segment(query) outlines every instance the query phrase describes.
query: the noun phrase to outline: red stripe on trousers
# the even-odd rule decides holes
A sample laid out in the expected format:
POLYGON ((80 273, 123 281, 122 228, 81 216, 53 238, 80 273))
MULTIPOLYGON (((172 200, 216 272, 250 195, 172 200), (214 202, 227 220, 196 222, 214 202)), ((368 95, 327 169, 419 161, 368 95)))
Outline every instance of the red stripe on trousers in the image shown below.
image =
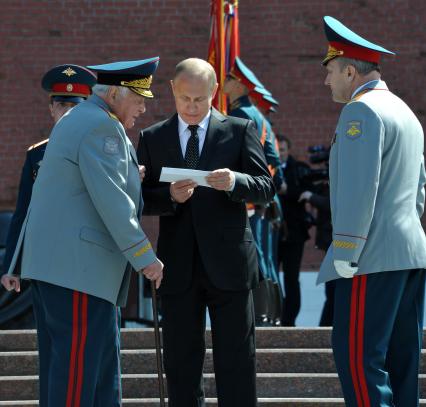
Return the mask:
POLYGON ((353 277, 351 297, 350 312, 349 342, 349 360, 351 375, 357 402, 358 406, 363 406, 359 385, 357 373, 356 358, 356 336, 357 314, 359 278, 358 276, 353 277))
POLYGON ((366 381, 363 360, 364 355, 363 350, 364 329, 365 315, 366 286, 367 282, 367 275, 361 275, 360 278, 359 306, 358 313, 359 317, 358 320, 357 343, 358 347, 357 354, 357 367, 361 388, 361 392, 365 407, 370 407, 370 401, 366 381))
POLYGON ((78 355, 78 361, 77 380, 75 394, 75 398, 74 407, 80 407, 80 403, 82 390, 84 369, 84 353, 87 335, 87 312, 88 298, 87 294, 82 294, 81 319, 81 338, 79 346, 78 355))
POLYGON ((75 367, 77 359, 78 327, 79 329, 79 292, 75 291, 73 293, 73 308, 72 337, 72 341, 70 357, 69 375, 67 392, 66 407, 72 407, 74 385, 75 371, 75 367))

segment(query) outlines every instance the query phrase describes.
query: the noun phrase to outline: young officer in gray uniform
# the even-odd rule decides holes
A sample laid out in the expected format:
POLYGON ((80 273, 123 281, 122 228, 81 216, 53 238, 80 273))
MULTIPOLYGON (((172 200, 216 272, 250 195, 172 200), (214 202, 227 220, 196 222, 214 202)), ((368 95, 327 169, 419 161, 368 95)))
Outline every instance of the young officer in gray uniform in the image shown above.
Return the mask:
POLYGON ((63 116, 53 129, 37 179, 34 185, 32 198, 8 273, 2 277, 2 283, 9 290, 19 290, 19 277, 11 274, 20 273, 20 278, 31 279, 35 315, 37 324, 40 365, 40 407, 77 406, 121 406, 121 381, 119 355, 119 306, 125 306, 132 267, 156 282, 158 288, 162 277, 162 263, 157 259, 147 238, 140 226, 138 215, 142 207, 139 169, 135 151, 124 130, 133 127, 136 118, 145 111, 145 98, 153 98, 150 88, 152 76, 158 65, 158 57, 146 60, 122 62, 89 67, 98 73, 97 84, 93 89, 94 95, 63 116))
MULTIPOLYGON (((41 81, 42 88, 49 93, 49 109, 54 123, 58 122, 63 115, 77 104, 85 100, 91 93, 91 88, 96 82, 96 76, 87 68, 71 64, 54 66, 46 72, 41 81)), ((6 244, 6 251, 3 265, 5 273, 8 270, 15 250, 18 239, 28 208, 31 199, 32 189, 47 146, 48 138, 33 145, 28 149, 20 180, 18 196, 15 209, 9 229, 6 244)), ((21 293, 0 291, 0 329, 27 329, 36 327, 32 309, 32 297, 29 282, 21 284, 21 293)))
POLYGON ((422 336, 426 257, 426 241, 420 218, 423 212, 425 175, 423 152, 424 137, 421 125, 409 107, 388 89, 380 78, 379 55, 393 53, 358 36, 332 17, 325 17, 325 32, 330 46, 323 64, 328 68, 325 84, 331 88, 333 100, 345 104, 338 122, 330 154, 330 181, 333 240, 321 268, 318 281, 323 282, 336 279, 336 285, 333 336, 333 351, 343 390, 346 406, 382 406, 411 407, 418 406, 418 375, 422 336))

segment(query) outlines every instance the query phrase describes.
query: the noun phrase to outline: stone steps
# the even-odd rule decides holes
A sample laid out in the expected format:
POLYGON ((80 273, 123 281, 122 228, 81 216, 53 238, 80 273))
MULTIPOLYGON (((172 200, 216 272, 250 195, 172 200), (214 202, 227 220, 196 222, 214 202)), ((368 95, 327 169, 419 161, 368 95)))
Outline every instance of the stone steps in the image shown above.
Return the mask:
MULTIPOLYGON (((299 348, 322 349, 331 347, 331 328, 256 328, 256 344, 258 349, 265 348, 271 349, 278 348, 299 348)), ((8 331, 0 331, 0 352, 9 351, 29 351, 37 349, 36 336, 35 330, 12 330, 8 331)), ((134 329, 129 328, 125 328, 121 330, 121 345, 122 349, 151 349, 155 347, 153 329, 149 328, 134 329)), ((211 348, 211 335, 209 330, 207 330, 206 337, 206 344, 207 348, 211 348)))
MULTIPOLYGON (((292 398, 259 398, 259 407, 344 407, 345 405, 343 399, 337 398, 339 399, 297 398, 298 399, 292 398)), ((130 407, 159 407, 159 399, 123 399, 123 406, 130 407)), ((13 407, 31 407, 38 406, 38 401, 20 401, 4 402, 0 401, 0 407, 4 406, 13 407)), ((206 407, 217 407, 217 400, 209 397, 206 401, 206 407)), ((426 405, 426 400, 421 400, 420 405, 426 405)))
MULTIPOLYGON (((259 407, 345 407, 344 399, 339 398, 328 399, 310 398, 259 398, 258 403, 259 407)), ((127 407, 159 407, 159 399, 123 399, 123 405, 127 407)), ((38 406, 38 402, 34 400, 32 401, 18 401, 4 402, 0 401, 0 407, 4 406, 13 407, 31 407, 38 406)), ((206 398, 206 407, 217 407, 217 401, 213 398, 206 398)), ((420 399, 420 406, 426 406, 426 399, 420 399)))
MULTIPOLYGON (((338 398, 342 396, 339 380, 337 374, 329 373, 257 373, 258 398, 278 398, 282 397, 293 398, 313 397, 320 398, 338 398)), ((37 399, 38 389, 38 376, 5 376, 0 378, 0 400, 30 400, 37 399)), ((158 384, 156 374, 123 374, 122 381, 123 397, 132 399, 137 398, 153 398, 158 397, 158 384)), ((214 374, 205 374, 204 377, 206 397, 215 397, 214 374)), ((426 375, 419 375, 421 397, 426 397, 426 375)))
MULTIPOLYGON (((257 352, 257 371, 265 373, 283 372, 284 373, 335 373, 335 367, 331 349, 320 349, 316 350, 306 349, 259 349, 257 352)), ((38 375, 38 357, 36 351, 24 351, 22 352, 4 352, 0 353, 0 376, 11 376, 38 375)), ((156 354, 155 350, 123 350, 121 353, 121 366, 123 374, 148 374, 156 371, 156 354)), ((212 350, 208 349, 206 353, 205 366, 204 371, 207 373, 213 373, 213 357, 212 350)))
MULTIPOLYGON (((335 373, 336 371, 333 357, 331 349, 257 349, 257 371, 264 373, 274 373, 278 372, 287 373, 335 373)), ((38 357, 36 351, 24 351, 22 352, 0 352, 0 376, 13 376, 38 375, 38 357)), ((123 374, 148 374, 156 371, 156 354, 155 350, 125 350, 121 351, 121 368, 123 374)), ((207 349, 204 368, 204 373, 213 373, 213 355, 211 349, 207 349)), ((422 350, 420 369, 420 373, 426 374, 426 351, 422 350)))
MULTIPOLYGON (((331 348, 331 328, 256 328, 257 354, 257 380, 259 407, 344 407, 344 403, 334 364, 331 348)), ((21 407, 38 405, 37 347, 35 331, 0 331, 0 407, 5 406, 21 407)), ((123 398, 123 405, 130 407, 159 407, 153 329, 123 329, 121 337, 122 346, 123 398)), ((205 369, 205 390, 208 407, 217 407, 211 345, 211 336, 209 330, 206 335, 207 347, 205 369)), ((423 351, 421 360, 420 395, 425 398, 420 404, 426 406, 426 351, 423 351)))

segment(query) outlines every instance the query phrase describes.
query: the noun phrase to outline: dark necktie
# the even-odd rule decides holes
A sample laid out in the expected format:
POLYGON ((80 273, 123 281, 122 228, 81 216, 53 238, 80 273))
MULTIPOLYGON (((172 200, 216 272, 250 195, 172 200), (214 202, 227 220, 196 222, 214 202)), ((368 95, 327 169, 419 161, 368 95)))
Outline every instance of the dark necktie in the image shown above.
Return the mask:
POLYGON ((186 168, 195 169, 197 166, 199 158, 199 138, 197 132, 199 125, 189 125, 188 128, 191 133, 191 135, 187 143, 185 155, 185 162, 186 168))

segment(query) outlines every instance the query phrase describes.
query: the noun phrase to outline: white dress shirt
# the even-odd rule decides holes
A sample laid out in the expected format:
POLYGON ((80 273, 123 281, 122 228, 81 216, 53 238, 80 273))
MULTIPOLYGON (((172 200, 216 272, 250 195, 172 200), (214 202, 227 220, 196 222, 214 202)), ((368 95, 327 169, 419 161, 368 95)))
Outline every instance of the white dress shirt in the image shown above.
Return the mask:
MULTIPOLYGON (((183 157, 185 157, 187 143, 191 135, 191 133, 188 128, 188 124, 182 119, 180 115, 178 115, 178 126, 179 138, 183 157)), ((211 114, 211 110, 209 110, 207 114, 201 121, 198 125, 197 133, 199 138, 199 154, 201 157, 201 152, 203 147, 207 131, 211 114)))
MULTIPOLYGON (((188 141, 191 135, 191 133, 188 128, 188 124, 182 119, 180 115, 178 115, 178 130, 181 149, 183 158, 185 157, 186 149, 188 141)), ((198 125, 197 133, 199 138, 199 154, 201 157, 201 154, 210 120, 211 112, 211 108, 205 117, 201 121, 198 125)), ((234 191, 235 183, 235 176, 233 182, 228 192, 234 191)))

